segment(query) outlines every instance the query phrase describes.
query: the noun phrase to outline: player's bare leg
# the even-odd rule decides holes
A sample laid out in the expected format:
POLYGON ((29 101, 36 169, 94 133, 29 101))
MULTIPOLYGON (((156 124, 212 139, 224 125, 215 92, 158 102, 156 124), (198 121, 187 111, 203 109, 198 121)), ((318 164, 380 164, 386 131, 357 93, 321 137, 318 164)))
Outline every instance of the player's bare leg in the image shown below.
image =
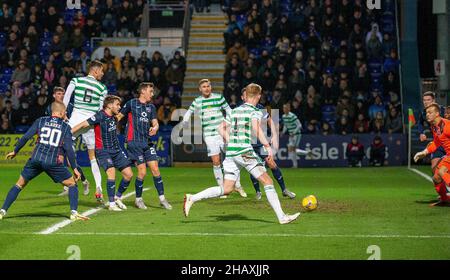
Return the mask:
POLYGON ((110 211, 122 211, 122 209, 118 207, 118 206, 115 201, 115 187, 116 189, 115 182, 115 168, 111 167, 106 170, 107 178, 107 189, 109 204, 108 202, 107 206, 110 211))
POLYGON ((158 161, 151 161, 147 163, 152 173, 155 187, 157 190, 159 196, 160 204, 163 207, 168 210, 172 210, 172 207, 167 200, 164 194, 164 189, 163 180, 162 180, 158 165, 158 161))
POLYGON ((433 179, 436 191, 439 195, 439 201, 430 205, 431 207, 436 206, 450 206, 450 198, 447 186, 450 185, 450 176, 448 168, 445 166, 441 166, 440 168, 436 170, 433 179))
POLYGON ((96 198, 99 203, 103 203, 103 196, 101 182, 101 173, 95 155, 95 149, 88 149, 88 155, 90 160, 91 168, 96 186, 96 190, 95 195, 96 198))
POLYGON ((144 163, 137 165, 137 172, 138 172, 137 176, 135 180, 135 191, 136 195, 135 202, 135 206, 140 209, 146 210, 148 208, 147 207, 144 202, 142 197, 143 189, 143 185, 144 179, 147 173, 147 167, 145 163, 144 163))
POLYGON ((266 195, 267 198, 278 219, 280 224, 286 224, 291 222, 297 219, 300 214, 299 212, 295 214, 291 215, 285 214, 282 209, 281 206, 277 193, 274 188, 272 179, 271 178, 266 171, 264 173, 256 179, 263 184, 266 195))
POLYGON ((18 180, 14 186, 9 191, 2 207, 0 210, 0 221, 5 216, 8 210, 13 203, 17 198, 20 192, 24 189, 28 182, 27 180, 21 176, 20 176, 18 180))
POLYGON ((297 153, 295 151, 295 147, 293 146, 288 146, 288 157, 292 162, 293 166, 291 167, 296 168, 298 167, 298 163, 297 160, 298 162, 297 153))
POLYGON ((71 210, 70 219, 73 220, 89 220, 90 218, 83 216, 82 215, 78 213, 78 187, 73 177, 70 177, 62 182, 63 186, 68 186, 68 193, 70 206, 71 210))
POLYGON ((127 167, 122 170, 121 169, 122 179, 118 189, 114 197, 115 202, 120 209, 125 210, 127 209, 126 205, 122 202, 122 197, 123 193, 125 193, 128 187, 133 176, 133 173, 131 167, 127 167))

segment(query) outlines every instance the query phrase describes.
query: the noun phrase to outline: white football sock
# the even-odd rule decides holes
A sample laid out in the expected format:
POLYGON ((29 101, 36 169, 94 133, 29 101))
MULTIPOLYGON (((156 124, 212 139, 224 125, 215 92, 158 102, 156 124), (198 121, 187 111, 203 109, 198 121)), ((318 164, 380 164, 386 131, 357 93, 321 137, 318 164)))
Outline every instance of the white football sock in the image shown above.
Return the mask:
POLYGON ((264 186, 264 189, 268 200, 270 204, 277 216, 278 220, 281 220, 285 215, 285 214, 282 209, 281 206, 278 196, 273 185, 266 185, 268 186, 264 186))
POLYGON ((297 163, 296 156, 295 152, 288 152, 288 157, 292 162, 294 168, 297 168, 297 163))
POLYGON ((235 188, 242 188, 240 181, 240 177, 241 173, 239 172, 237 179, 235 183, 235 188))
POLYGON ((102 191, 101 180, 101 173, 96 159, 94 159, 90 161, 91 165, 91 169, 93 174, 96 186, 96 188, 100 191, 102 191))
POLYGON ((159 199, 161 202, 165 200, 165 195, 161 195, 160 194, 159 199))
POLYGON ((296 154, 299 155, 307 155, 309 152, 305 150, 300 149, 296 149, 296 154))
POLYGON ((223 188, 219 186, 214 186, 216 187, 211 187, 200 192, 191 196, 191 201, 195 202, 200 200, 212 198, 219 197, 222 195, 223 195, 223 188))
POLYGON ((213 166, 213 172, 218 185, 221 186, 223 185, 223 174, 221 166, 213 166))

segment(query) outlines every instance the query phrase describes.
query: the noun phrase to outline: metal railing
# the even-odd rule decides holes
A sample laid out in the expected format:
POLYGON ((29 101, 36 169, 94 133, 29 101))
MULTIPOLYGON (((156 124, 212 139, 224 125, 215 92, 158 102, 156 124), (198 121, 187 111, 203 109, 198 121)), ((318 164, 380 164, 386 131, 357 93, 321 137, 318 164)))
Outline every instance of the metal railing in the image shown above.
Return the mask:
POLYGON ((185 14, 183 26, 183 41, 182 48, 184 52, 185 57, 187 57, 188 45, 190 33, 191 21, 191 14, 190 1, 185 1, 185 14))

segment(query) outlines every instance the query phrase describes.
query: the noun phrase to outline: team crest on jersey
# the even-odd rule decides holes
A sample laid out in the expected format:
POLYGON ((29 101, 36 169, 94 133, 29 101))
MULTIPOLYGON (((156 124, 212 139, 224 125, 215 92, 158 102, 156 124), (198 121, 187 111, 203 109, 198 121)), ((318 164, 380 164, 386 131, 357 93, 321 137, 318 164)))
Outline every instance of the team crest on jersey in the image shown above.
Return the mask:
POLYGON ((107 160, 108 164, 113 164, 112 159, 108 158, 107 160))
POLYGON ((145 118, 147 117, 147 113, 146 112, 142 112, 141 115, 144 119, 145 118))
POLYGON ((96 121, 96 117, 94 116, 92 116, 91 119, 92 121, 96 121))

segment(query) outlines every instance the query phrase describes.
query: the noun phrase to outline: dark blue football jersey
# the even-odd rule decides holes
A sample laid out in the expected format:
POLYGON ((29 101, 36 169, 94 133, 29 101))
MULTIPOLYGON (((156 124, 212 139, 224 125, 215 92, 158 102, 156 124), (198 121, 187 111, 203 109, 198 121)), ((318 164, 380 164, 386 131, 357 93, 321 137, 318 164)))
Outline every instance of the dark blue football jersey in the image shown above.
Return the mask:
POLYGON ((87 120, 88 124, 94 126, 95 138, 95 149, 102 149, 116 151, 120 149, 119 142, 117 136, 117 129, 116 120, 113 115, 108 115, 103 109, 87 120))
POLYGON ((121 113, 127 118, 126 135, 126 141, 129 143, 134 142, 143 143, 147 144, 150 137, 149 134, 149 130, 152 125, 152 120, 156 119, 156 109, 154 105, 150 103, 145 104, 140 102, 139 99, 135 98, 127 102, 123 108, 122 107, 121 113))

